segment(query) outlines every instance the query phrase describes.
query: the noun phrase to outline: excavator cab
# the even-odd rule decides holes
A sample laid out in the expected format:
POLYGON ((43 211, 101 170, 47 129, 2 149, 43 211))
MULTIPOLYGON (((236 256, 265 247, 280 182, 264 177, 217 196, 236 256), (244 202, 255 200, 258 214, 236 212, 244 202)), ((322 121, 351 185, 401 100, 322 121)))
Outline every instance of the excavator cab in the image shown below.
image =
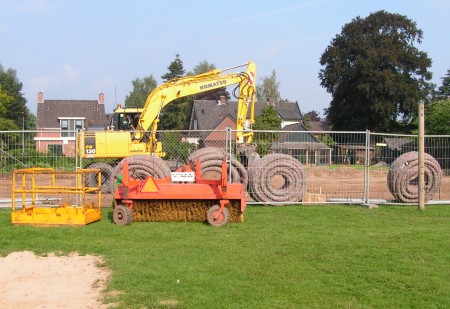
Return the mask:
POLYGON ((142 109, 138 108, 123 108, 119 105, 114 111, 114 113, 110 123, 109 129, 113 131, 132 131, 136 129, 138 124, 139 119, 142 109))

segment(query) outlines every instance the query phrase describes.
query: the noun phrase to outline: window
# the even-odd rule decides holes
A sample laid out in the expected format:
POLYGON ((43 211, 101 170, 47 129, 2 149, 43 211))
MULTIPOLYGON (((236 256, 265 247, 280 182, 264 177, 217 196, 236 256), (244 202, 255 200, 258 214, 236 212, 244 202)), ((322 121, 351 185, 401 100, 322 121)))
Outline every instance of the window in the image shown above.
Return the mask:
POLYGON ((75 130, 82 129, 83 127, 83 121, 81 119, 77 119, 76 121, 75 119, 75 130))
POLYGON ((60 119, 61 135, 61 137, 74 137, 75 135, 75 131, 78 129, 83 129, 84 127, 84 119, 60 119))
POLYGON ((47 153, 52 154, 56 156, 62 156, 62 145, 53 144, 49 144, 47 147, 47 153))

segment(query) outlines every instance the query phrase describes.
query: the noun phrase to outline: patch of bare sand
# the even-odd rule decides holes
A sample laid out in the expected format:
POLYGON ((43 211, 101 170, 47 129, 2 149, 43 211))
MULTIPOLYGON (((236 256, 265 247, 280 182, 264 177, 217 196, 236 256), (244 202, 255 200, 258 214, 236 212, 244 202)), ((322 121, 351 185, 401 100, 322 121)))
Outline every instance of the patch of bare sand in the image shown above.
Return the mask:
POLYGON ((5 257, 0 258, 0 308, 8 309, 50 308, 112 308, 102 303, 102 293, 111 274, 101 257, 88 255, 80 257, 76 252, 66 256, 56 256, 50 253, 47 257, 36 256, 33 252, 26 251, 12 253, 5 257))

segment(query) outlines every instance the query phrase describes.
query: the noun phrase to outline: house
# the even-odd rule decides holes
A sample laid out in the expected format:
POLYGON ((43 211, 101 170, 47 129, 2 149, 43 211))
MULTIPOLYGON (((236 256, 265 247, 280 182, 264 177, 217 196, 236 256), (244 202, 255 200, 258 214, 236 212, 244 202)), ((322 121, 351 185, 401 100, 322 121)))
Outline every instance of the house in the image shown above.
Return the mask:
POLYGON ((304 164, 309 165, 331 165, 331 161, 332 149, 324 143, 319 140, 316 136, 308 131, 302 122, 288 125, 281 130, 278 142, 273 142, 269 149, 274 152, 287 154, 295 157, 304 164))
MULTIPOLYGON (((237 107, 238 103, 235 101, 226 101, 223 96, 219 101, 211 100, 194 100, 193 106, 190 118, 189 126, 189 130, 194 130, 197 132, 192 132, 184 140, 196 144, 202 141, 205 146, 220 147, 225 147, 225 130, 228 126, 236 130, 236 121, 237 107)), ((268 104, 273 104, 279 116, 282 120, 281 127, 292 124, 301 122, 301 113, 297 103, 287 102, 278 102, 274 103, 255 103, 255 117, 261 115, 264 107, 268 104)), ((247 119, 246 129, 250 129, 249 119, 247 119)), ((236 137, 232 136, 233 140, 236 137)))
POLYGON ((110 116, 105 113, 104 98, 104 94, 100 92, 98 100, 44 100, 43 93, 39 91, 37 99, 37 133, 35 139, 36 147, 37 151, 46 153, 50 151, 58 155, 73 156, 76 154, 76 146, 75 135, 77 129, 103 130, 109 123, 110 116))
POLYGON ((378 147, 377 152, 378 160, 389 164, 393 162, 397 157, 404 153, 412 151, 417 151, 417 144, 415 139, 406 137, 385 137, 381 143, 377 143, 376 146, 378 147))
MULTIPOLYGON (((281 126, 282 129, 288 125, 297 124, 302 122, 302 118, 300 110, 297 102, 273 102, 272 103, 270 99, 267 103, 273 105, 277 111, 279 116, 282 119, 281 126)), ((261 104, 257 104, 255 111, 255 115, 259 115, 262 114, 262 110, 266 104, 261 104)))

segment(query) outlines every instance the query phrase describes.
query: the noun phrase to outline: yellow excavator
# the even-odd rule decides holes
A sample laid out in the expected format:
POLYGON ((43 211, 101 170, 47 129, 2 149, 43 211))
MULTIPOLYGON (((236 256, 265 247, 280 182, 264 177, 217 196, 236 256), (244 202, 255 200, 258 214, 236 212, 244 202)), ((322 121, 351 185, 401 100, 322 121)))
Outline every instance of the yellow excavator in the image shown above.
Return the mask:
MULTIPOLYGON (((244 64, 222 70, 216 69, 202 74, 172 79, 154 89, 149 95, 142 109, 116 108, 110 127, 104 131, 91 132, 83 131, 78 133, 78 148, 79 156, 84 159, 92 159, 93 162, 85 167, 102 170, 102 192, 114 192, 116 181, 120 179, 124 169, 134 179, 146 179, 150 176, 156 179, 170 179, 172 172, 163 159, 165 155, 161 142, 157 140, 157 130, 162 108, 176 99, 187 96, 232 85, 236 85, 238 103, 235 141, 237 158, 220 148, 212 147, 201 148, 194 151, 188 157, 188 164, 200 162, 200 176, 214 174, 220 179, 223 161, 227 161, 230 183, 240 183, 254 201, 268 203, 279 203, 300 201, 306 189, 306 173, 301 163, 292 156, 279 153, 272 153, 260 158, 255 151, 252 127, 254 120, 256 77, 256 65, 251 61, 244 64), (223 73, 243 66, 247 66, 244 72, 223 73), (250 121, 250 128, 246 128, 246 119, 250 121)), ((147 215, 140 221, 164 220, 166 211, 178 211, 181 206, 187 214, 206 207, 199 201, 179 201, 169 206, 165 200, 152 203, 152 207, 143 207, 147 215), (156 210, 156 217, 149 214, 150 209, 156 210)), ((86 185, 98 183, 96 178, 86 178, 86 185)))
MULTIPOLYGON (((248 145, 252 143, 253 131, 244 129, 247 117, 252 125, 254 121, 255 87, 256 77, 256 65, 251 61, 244 64, 221 70, 215 69, 199 75, 187 76, 170 80, 156 88, 150 93, 142 109, 134 108, 125 108, 119 107, 115 109, 111 125, 104 131, 81 131, 78 135, 78 155, 84 159, 93 159, 94 163, 90 164, 88 168, 97 168, 101 170, 103 182, 102 191, 107 192, 112 186, 108 184, 119 171, 113 168, 119 160, 133 156, 137 159, 137 164, 154 165, 154 158, 148 158, 149 154, 159 157, 165 157, 162 145, 157 139, 156 134, 161 111, 166 105, 179 98, 237 84, 239 88, 236 130, 236 143, 240 145, 248 145), (246 66, 246 70, 242 72, 230 73, 223 72, 246 66)), ((167 174, 164 172, 160 177, 164 178, 167 174)), ((95 183, 95 178, 90 181, 95 183)), ((134 169, 131 163, 130 169, 134 169)), ((122 168, 119 163, 118 169, 122 168)))

